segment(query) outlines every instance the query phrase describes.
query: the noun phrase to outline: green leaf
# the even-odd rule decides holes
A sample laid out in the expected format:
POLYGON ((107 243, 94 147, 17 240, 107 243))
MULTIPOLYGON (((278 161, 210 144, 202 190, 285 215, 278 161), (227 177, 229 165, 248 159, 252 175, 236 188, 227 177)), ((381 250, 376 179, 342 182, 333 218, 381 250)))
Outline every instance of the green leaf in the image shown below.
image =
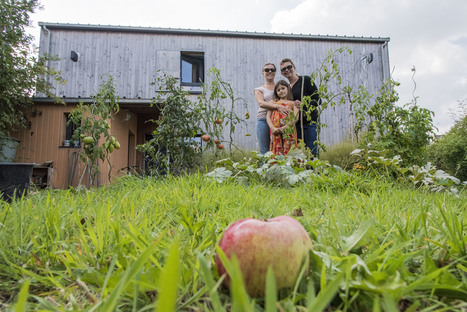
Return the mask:
POLYGON ((210 298, 215 312, 221 312, 223 311, 217 291, 217 287, 216 286, 210 270, 209 269, 205 259, 200 255, 198 255, 199 263, 200 261, 201 272, 205 282, 208 288, 210 298))
POLYGON ((100 311, 113 311, 121 299, 121 295, 123 294, 125 290, 132 281, 135 276, 140 272, 143 266, 151 256, 155 249, 155 246, 158 244, 159 240, 155 240, 151 245, 149 245, 146 249, 139 257, 125 272, 113 291, 108 297, 104 299, 103 303, 100 307, 100 311))
POLYGON ((339 289, 340 285, 344 279, 344 273, 342 272, 337 275, 334 278, 331 282, 326 285, 326 287, 322 288, 318 294, 315 300, 312 301, 310 305, 308 305, 307 310, 310 312, 324 311, 337 293, 339 289))
POLYGON ((360 243, 361 243, 365 236, 372 227, 374 225, 374 221, 370 219, 370 220, 365 221, 351 236, 345 239, 345 243, 343 247, 344 253, 345 254, 355 247, 360 243))
POLYGON ((232 295, 232 310, 240 312, 253 312, 253 308, 250 304, 250 300, 246 291, 245 286, 239 266, 238 260, 234 254, 230 261, 223 251, 219 246, 216 246, 217 255, 218 255, 228 274, 230 279, 230 291, 232 295))
POLYGON ((157 309, 154 311, 175 311, 175 309, 177 298, 177 287, 180 274, 180 265, 179 248, 179 244, 176 240, 172 245, 167 258, 160 280, 160 292, 158 298, 157 309))
POLYGON ((14 310, 15 312, 19 312, 26 311, 26 304, 28 296, 28 292, 30 284, 30 280, 28 278, 23 284, 20 291, 16 305, 15 304, 14 310))
POLYGON ((266 302, 265 307, 265 311, 268 312, 276 312, 277 310, 276 308, 277 296, 276 281, 275 283, 274 273, 271 266, 270 265, 267 272, 266 281, 266 293, 265 300, 266 302))

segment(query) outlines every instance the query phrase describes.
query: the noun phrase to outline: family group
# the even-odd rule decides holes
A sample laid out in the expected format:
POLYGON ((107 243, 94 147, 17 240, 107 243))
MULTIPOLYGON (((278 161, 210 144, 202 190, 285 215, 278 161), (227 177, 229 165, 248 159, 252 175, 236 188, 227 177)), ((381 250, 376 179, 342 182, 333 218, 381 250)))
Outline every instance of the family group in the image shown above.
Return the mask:
POLYGON ((297 140, 303 140, 307 148, 311 150, 315 157, 317 154, 317 146, 314 144, 317 139, 317 126, 318 114, 316 108, 320 103, 320 99, 316 85, 311 80, 311 76, 299 76, 296 72, 296 66, 290 58, 283 58, 280 63, 280 68, 281 74, 289 81, 281 80, 275 82, 276 68, 275 64, 271 63, 266 63, 262 69, 262 75, 265 81, 263 85, 254 89, 256 100, 259 106, 256 126, 258 143, 261 155, 271 150, 275 155, 286 155, 292 146, 297 146, 297 140), (301 105, 302 101, 305 97, 309 97, 311 101, 308 105, 301 105))

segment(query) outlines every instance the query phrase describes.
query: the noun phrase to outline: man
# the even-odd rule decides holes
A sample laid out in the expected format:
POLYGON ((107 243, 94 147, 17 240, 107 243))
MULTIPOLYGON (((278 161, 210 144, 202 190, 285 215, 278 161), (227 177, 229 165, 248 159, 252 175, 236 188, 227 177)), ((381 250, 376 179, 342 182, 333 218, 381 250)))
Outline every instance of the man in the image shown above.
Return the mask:
POLYGON ((293 100, 302 102, 302 81, 304 78, 303 87, 303 97, 308 96, 312 99, 311 100, 308 107, 304 106, 300 112, 300 116, 299 120, 296 124, 297 132, 297 139, 302 139, 305 143, 306 147, 310 149, 316 158, 317 152, 317 146, 313 144, 317 139, 317 126, 318 116, 317 107, 321 102, 316 85, 311 80, 311 76, 298 76, 296 73, 296 68, 293 62, 290 58, 283 58, 280 63, 281 75, 288 79, 292 89, 293 96, 293 100), (302 133, 301 120, 303 117, 303 132, 304 138, 302 138, 302 133), (311 112, 308 115, 307 112, 311 112))

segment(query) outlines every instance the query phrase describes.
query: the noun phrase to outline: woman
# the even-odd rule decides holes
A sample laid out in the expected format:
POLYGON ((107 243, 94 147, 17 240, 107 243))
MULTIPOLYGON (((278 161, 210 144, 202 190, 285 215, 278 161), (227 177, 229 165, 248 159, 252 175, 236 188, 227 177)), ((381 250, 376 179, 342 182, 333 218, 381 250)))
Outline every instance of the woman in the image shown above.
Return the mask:
POLYGON ((270 135, 270 150, 276 155, 287 155, 292 146, 297 147, 297 134, 295 125, 298 119, 299 108, 294 104, 292 91, 288 82, 284 80, 279 80, 276 84, 274 90, 274 99, 276 104, 282 106, 286 107, 290 110, 290 114, 283 114, 276 109, 267 111, 267 122, 269 126, 271 134, 270 135))
POLYGON ((273 97, 275 84, 274 80, 276 72, 276 66, 272 63, 267 63, 263 66, 262 75, 266 82, 261 86, 254 89, 255 97, 259 107, 257 115, 257 122, 256 127, 257 137, 260 153, 264 154, 270 150, 270 130, 267 121, 267 111, 276 109, 285 114, 289 114, 289 108, 273 103, 273 97))

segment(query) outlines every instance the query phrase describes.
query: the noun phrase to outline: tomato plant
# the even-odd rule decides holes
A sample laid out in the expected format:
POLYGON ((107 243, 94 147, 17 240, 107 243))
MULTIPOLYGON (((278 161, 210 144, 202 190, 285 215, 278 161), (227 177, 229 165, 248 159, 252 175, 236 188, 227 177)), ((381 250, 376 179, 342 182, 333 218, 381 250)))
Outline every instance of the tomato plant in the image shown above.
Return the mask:
POLYGON ((109 166, 108 179, 110 179, 112 168, 110 164, 109 154, 121 147, 115 136, 110 134, 110 122, 113 118, 113 115, 119 111, 118 98, 115 94, 115 89, 113 77, 109 75, 100 87, 96 95, 93 97, 94 101, 91 105, 80 103, 76 109, 72 110, 69 122, 75 123, 76 127, 72 137, 76 141, 82 140, 83 146, 80 152, 80 158, 86 165, 85 169, 80 179, 80 185, 87 168, 90 179, 90 187, 98 182, 97 177, 100 172, 98 161, 102 161, 106 160, 109 166))
MULTIPOLYGON (((203 83, 202 92, 195 100, 191 100, 187 91, 182 90, 177 79, 165 74, 156 81, 165 91, 157 93, 152 105, 157 107, 160 112, 159 118, 153 122, 158 126, 153 133, 153 138, 145 144, 139 146, 138 149, 143 152, 156 163, 160 164, 160 168, 151 170, 151 174, 159 175, 169 172, 176 175, 191 169, 200 158, 202 151, 211 148, 216 151, 221 148, 217 147, 211 139, 215 137, 219 142, 223 140, 224 126, 229 125, 228 131, 235 132, 235 126, 240 120, 233 111, 233 104, 230 111, 226 108, 228 101, 238 101, 234 97, 232 89, 228 83, 223 81, 217 69, 212 69, 208 71, 209 82, 203 83), (202 144, 194 142, 196 136, 201 136, 202 144)), ((230 137, 230 144, 233 139, 230 137)))

